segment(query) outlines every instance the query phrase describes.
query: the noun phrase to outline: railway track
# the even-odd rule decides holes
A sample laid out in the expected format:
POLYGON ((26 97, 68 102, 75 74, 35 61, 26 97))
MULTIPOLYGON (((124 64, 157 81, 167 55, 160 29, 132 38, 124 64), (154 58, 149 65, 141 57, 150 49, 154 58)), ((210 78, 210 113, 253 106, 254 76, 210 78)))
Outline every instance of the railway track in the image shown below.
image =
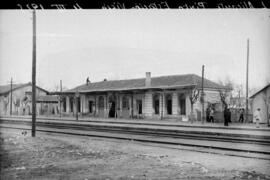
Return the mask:
MULTIPOLYGON (((57 133, 61 133, 75 135, 91 136, 95 137, 110 138, 118 139, 131 140, 148 143, 154 143, 174 145, 180 145, 216 149, 221 150, 263 154, 270 155, 270 141, 269 137, 265 136, 252 136, 244 137, 239 133, 238 136, 231 134, 213 133, 209 132, 189 131, 180 131, 172 130, 147 128, 143 127, 141 128, 137 128, 130 126, 105 125, 103 124, 81 124, 69 122, 70 123, 54 122, 47 121, 45 122, 41 122, 37 121, 37 131, 44 132, 57 133)), ((31 130, 31 122, 28 120, 20 120, 16 119, 10 120, 1 118, 0 123, 0 128, 7 128, 20 129, 31 130)))
MULTIPOLYGON (((196 132, 188 131, 173 131, 169 130, 151 129, 143 128, 121 127, 115 126, 93 125, 81 125, 72 123, 68 124, 58 123, 52 122, 54 123, 48 122, 36 122, 37 126, 44 127, 52 127, 60 129, 73 129, 87 131, 95 131, 106 132, 126 134, 132 134, 147 135, 163 137, 179 138, 186 139, 206 140, 217 141, 227 142, 244 143, 254 144, 269 145, 270 147, 270 140, 265 137, 261 138, 243 137, 236 137, 236 135, 232 134, 226 135, 226 136, 219 133, 209 133, 194 131, 196 132)), ((31 125, 31 123, 26 121, 22 121, 16 120, 17 121, 0 120, 5 123, 31 125)))

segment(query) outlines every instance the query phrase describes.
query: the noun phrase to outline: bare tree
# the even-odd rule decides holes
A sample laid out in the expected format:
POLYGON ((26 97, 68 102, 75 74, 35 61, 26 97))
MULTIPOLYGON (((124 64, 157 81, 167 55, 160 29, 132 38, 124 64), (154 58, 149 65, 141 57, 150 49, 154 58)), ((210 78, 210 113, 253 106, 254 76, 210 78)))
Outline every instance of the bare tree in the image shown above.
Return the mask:
POLYGON ((233 95, 232 92, 237 85, 228 77, 225 77, 227 78, 223 81, 220 80, 219 83, 226 87, 228 89, 219 90, 220 99, 221 101, 223 106, 228 106, 228 102, 227 101, 228 97, 233 95))
POLYGON ((235 97, 237 97, 238 101, 234 103, 236 104, 233 105, 240 107, 238 108, 242 107, 242 103, 241 98, 244 97, 243 86, 242 84, 237 84, 236 86, 235 84, 233 91, 234 89, 235 97))
POLYGON ((18 115, 18 111, 20 106, 20 99, 18 98, 14 98, 13 103, 14 106, 16 110, 16 111, 18 115))
POLYGON ((220 99, 221 101, 223 106, 228 106, 227 98, 229 97, 229 93, 228 90, 219 90, 220 99))
POLYGON ((7 114, 7 113, 9 101, 10 98, 8 96, 4 96, 3 100, 4 106, 4 112, 6 116, 7 114))
POLYGON ((197 101, 199 96, 200 90, 199 90, 196 88, 192 89, 191 89, 189 93, 189 97, 191 104, 191 114, 190 112, 191 123, 193 123, 194 117, 193 107, 195 102, 197 101))

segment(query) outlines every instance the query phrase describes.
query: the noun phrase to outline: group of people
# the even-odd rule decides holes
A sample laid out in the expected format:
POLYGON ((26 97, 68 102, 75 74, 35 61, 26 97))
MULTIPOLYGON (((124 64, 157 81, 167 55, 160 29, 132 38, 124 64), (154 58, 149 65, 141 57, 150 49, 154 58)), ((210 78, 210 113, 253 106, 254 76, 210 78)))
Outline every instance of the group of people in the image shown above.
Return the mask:
MULTIPOLYGON (((230 121, 231 122, 232 122, 231 119, 231 112, 230 108, 226 105, 225 104, 224 113, 224 126, 228 126, 230 121)), ((209 106, 206 111, 206 116, 207 122, 210 122, 214 123, 214 108, 210 106, 209 106)), ((258 109, 254 112, 254 118, 256 121, 256 125, 257 129, 259 127, 259 123, 261 118, 260 112, 260 108, 256 108, 258 109)), ((244 109, 240 109, 239 112, 239 117, 238 122, 243 123, 244 121, 244 109)))
MULTIPOLYGON (((228 126, 229 122, 233 122, 231 120, 231 112, 230 108, 226 105, 224 109, 224 126, 228 126)), ((214 108, 211 106, 209 106, 206 111, 206 116, 207 122, 211 122, 214 123, 214 108)), ((245 122, 244 121, 244 109, 240 109, 239 112, 239 117, 238 121, 241 123, 245 122)))
MULTIPOLYGON (((215 123, 214 122, 214 108, 210 106, 209 106, 206 111, 206 116, 207 122, 215 123)), ((230 109, 226 106, 224 110, 224 125, 227 126, 228 126, 228 123, 231 122, 231 113, 230 109)))

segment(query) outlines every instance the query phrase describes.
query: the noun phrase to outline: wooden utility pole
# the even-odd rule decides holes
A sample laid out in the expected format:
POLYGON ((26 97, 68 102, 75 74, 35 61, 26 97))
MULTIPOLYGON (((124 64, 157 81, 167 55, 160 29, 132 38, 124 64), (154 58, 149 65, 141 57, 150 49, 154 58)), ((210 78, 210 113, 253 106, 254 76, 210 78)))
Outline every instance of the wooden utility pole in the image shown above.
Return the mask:
POLYGON ((33 14, 33 41, 32 58, 32 137, 35 137, 36 131, 36 13, 34 9, 33 14))
POLYGON ((240 90, 238 90, 238 105, 240 109, 241 107, 241 101, 240 90))
POLYGON ((61 112, 62 98, 62 80, 60 80, 60 97, 59 95, 60 105, 59 109, 60 119, 61 117, 61 112))
POLYGON ((204 122, 204 64, 202 67, 202 90, 201 95, 202 109, 202 125, 204 122))
POLYGON ((247 39, 247 56, 246 71, 246 106, 245 117, 245 121, 248 122, 248 81, 249 67, 249 39, 247 39))
POLYGON ((10 87, 11 85, 10 89, 11 87, 10 94, 10 117, 12 114, 12 109, 13 95, 13 80, 11 77, 11 82, 10 87))

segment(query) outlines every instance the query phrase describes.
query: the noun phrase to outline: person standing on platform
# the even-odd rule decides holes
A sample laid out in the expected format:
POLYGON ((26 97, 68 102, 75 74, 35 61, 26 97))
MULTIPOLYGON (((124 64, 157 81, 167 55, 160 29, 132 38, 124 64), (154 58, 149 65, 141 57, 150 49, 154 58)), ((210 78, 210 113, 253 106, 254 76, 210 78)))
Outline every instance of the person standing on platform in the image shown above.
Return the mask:
POLYGON ((259 124, 261 119, 260 108, 256 108, 258 109, 254 112, 254 117, 256 121, 256 127, 259 128, 259 124))
POLYGON ((239 122, 242 123, 244 122, 244 109, 240 109, 240 111, 239 122))
POLYGON ((207 122, 210 122, 210 107, 208 106, 206 110, 206 118, 207 122))
POLYGON ((227 106, 225 106, 224 111, 224 126, 228 126, 229 118, 229 111, 227 106))
POLYGON ((231 120, 231 111, 229 107, 228 110, 228 123, 229 123, 233 122, 231 120))
POLYGON ((209 116, 210 118, 210 122, 214 123, 214 112, 213 108, 211 108, 209 116))

